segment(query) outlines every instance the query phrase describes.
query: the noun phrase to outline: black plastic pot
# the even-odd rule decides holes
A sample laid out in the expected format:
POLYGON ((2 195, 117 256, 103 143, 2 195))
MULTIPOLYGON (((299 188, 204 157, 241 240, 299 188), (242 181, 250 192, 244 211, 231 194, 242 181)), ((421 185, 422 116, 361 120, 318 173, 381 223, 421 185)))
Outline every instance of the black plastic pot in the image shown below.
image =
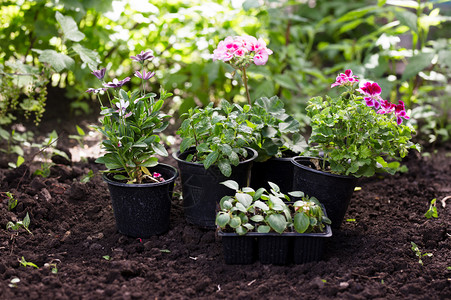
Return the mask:
POLYGON ((339 229, 342 223, 355 187, 357 183, 358 179, 352 176, 347 176, 332 174, 314 169, 314 164, 310 161, 317 158, 305 157, 296 157, 291 160, 294 166, 293 190, 297 190, 302 191, 309 196, 314 196, 324 205, 332 222, 332 228, 339 229))
POLYGON ((128 184, 115 181, 109 178, 109 176, 104 174, 103 178, 108 184, 117 228, 120 233, 133 237, 146 238, 164 233, 169 231, 171 202, 175 179, 178 175, 177 169, 169 165, 163 164, 159 164, 148 171, 152 172, 156 172, 161 174, 166 181, 158 183, 134 184, 128 184))
POLYGON ((207 228, 216 228, 215 221, 217 205, 223 196, 229 195, 233 195, 234 191, 219 183, 228 180, 234 180, 242 187, 248 186, 248 181, 253 160, 257 157, 257 153, 254 149, 247 148, 248 156, 245 161, 240 162, 238 166, 232 166, 232 175, 229 177, 224 176, 215 164, 206 170, 203 165, 204 164, 184 161, 187 156, 195 152, 195 148, 191 148, 183 153, 177 152, 172 155, 177 161, 180 172, 182 184, 183 200, 184 209, 186 220, 192 224, 207 228))
POLYGON ((256 190, 262 187, 266 188, 269 192, 270 186, 268 185, 268 181, 272 182, 278 185, 282 193, 287 193, 293 191, 292 187, 293 181, 293 174, 294 166, 290 158, 272 158, 264 162, 254 162, 252 167, 251 184, 250 186, 256 190))

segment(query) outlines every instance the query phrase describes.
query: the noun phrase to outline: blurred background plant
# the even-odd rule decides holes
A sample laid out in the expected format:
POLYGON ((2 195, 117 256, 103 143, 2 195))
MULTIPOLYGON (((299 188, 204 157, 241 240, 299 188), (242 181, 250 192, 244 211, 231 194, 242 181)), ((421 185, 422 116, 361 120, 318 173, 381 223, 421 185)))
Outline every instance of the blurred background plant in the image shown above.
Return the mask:
MULTIPOLYGON (((418 139, 426 146, 448 141, 451 132, 450 111, 451 46, 449 32, 451 28, 451 1, 389 0, 278 0, 179 0, 161 1, 145 0, 99 1, 77 0, 56 0, 14 1, 0 0, 1 6, 0 42, 5 46, 0 49, 0 125, 10 136, 2 131, 3 144, 11 151, 11 135, 14 125, 25 122, 23 115, 32 117, 38 123, 45 114, 47 95, 52 89, 57 89, 58 105, 66 105, 72 114, 89 115, 97 107, 84 91, 94 85, 95 77, 89 73, 95 68, 106 67, 109 77, 123 77, 131 72, 128 65, 122 64, 129 56, 142 50, 154 50, 156 75, 151 81, 151 90, 157 91, 159 85, 174 93, 174 97, 165 104, 164 111, 177 117, 195 105, 204 106, 211 102, 219 103, 221 99, 245 104, 245 94, 240 74, 224 63, 212 61, 211 54, 219 41, 230 35, 250 35, 264 38, 274 53, 265 66, 250 67, 248 71, 251 98, 278 96, 285 104, 286 109, 300 121, 308 136, 308 121, 304 108, 310 96, 330 93, 329 89, 336 73, 351 68, 361 79, 372 78, 382 86, 383 96, 392 102, 404 100, 413 124, 419 131, 418 139), (110 71, 112 65, 121 67, 110 71)), ((134 77, 129 85, 139 85, 139 79, 134 77)))

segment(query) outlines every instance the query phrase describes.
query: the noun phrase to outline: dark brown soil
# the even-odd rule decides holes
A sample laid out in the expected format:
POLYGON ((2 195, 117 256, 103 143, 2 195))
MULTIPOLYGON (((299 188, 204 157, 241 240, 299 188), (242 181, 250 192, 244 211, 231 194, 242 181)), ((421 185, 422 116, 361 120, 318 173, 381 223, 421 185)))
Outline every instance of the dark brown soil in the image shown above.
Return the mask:
MULTIPOLYGON (((138 299, 163 298, 180 299, 197 298, 260 299, 451 299, 451 199, 444 208, 440 200, 451 194, 451 149, 446 145, 430 158, 411 153, 406 161, 409 173, 364 179, 358 185, 363 189, 354 193, 346 218, 355 220, 346 221, 327 243, 324 261, 299 265, 277 266, 256 263, 244 266, 226 265, 223 260, 222 247, 214 232, 197 228, 186 223, 183 214, 182 203, 177 194, 173 198, 170 231, 164 235, 142 240, 125 236, 117 232, 107 187, 97 172, 99 167, 91 159, 89 163, 60 164, 53 167, 50 178, 32 177, 26 165, 14 170, 0 169, 0 192, 12 192, 19 202, 15 209, 8 211, 6 195, 1 194, 0 211, 0 299, 138 299), (28 211, 31 221, 32 236, 22 229, 17 232, 4 230, 8 221, 22 220, 28 211), (438 219, 426 219, 424 215, 432 198, 437 198, 438 219), (422 266, 411 249, 411 242, 415 242, 423 253, 433 253, 432 257, 424 256, 422 266), (91 169, 97 174, 92 180, 84 184, 79 179, 91 169), (39 268, 25 267, 18 262, 23 257, 26 261, 35 263, 39 268), (56 265, 57 273, 52 273, 45 263, 56 265), (12 278, 19 278, 20 282, 11 285, 12 278)), ((176 166, 171 157, 163 161, 176 166)), ((182 190, 178 181, 176 191, 182 190)))

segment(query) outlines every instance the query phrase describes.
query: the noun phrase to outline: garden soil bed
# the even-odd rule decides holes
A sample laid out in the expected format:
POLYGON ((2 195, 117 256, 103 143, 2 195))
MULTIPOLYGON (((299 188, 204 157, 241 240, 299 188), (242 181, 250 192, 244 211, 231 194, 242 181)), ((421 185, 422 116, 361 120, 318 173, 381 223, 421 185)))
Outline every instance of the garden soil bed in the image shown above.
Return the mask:
MULTIPOLYGON (((180 195, 180 179, 176 185, 176 193, 173 199, 170 231, 163 235, 145 239, 130 238, 117 232, 108 191, 98 172, 99 166, 91 159, 83 163, 59 164, 51 168, 51 176, 47 178, 29 176, 29 168, 25 165, 15 170, 0 169, 0 192, 12 192, 18 200, 18 206, 10 212, 7 208, 7 197, 2 193, 0 207, 0 299, 147 299, 154 298, 187 299, 191 298, 264 299, 451 299, 451 198, 444 208, 440 200, 451 194, 451 148, 446 144, 428 158, 412 152, 405 161, 409 169, 408 173, 364 179, 359 182, 361 190, 354 192, 342 229, 333 231, 333 237, 327 242, 323 261, 299 265, 277 266, 255 263, 251 265, 228 265, 224 263, 221 243, 214 231, 201 229, 185 223, 180 195), (8 221, 22 220, 28 211, 31 220, 30 227, 32 235, 21 229, 17 232, 5 230, 8 221), (424 215, 432 198, 437 198, 438 219, 426 219, 424 215), (421 265, 411 248, 411 242, 415 242, 423 253, 433 253, 431 257, 425 256, 421 265), (91 169, 97 174, 87 183, 80 183, 80 179, 91 169), (23 257, 26 261, 35 263, 39 268, 21 266, 19 260, 23 257), (57 273, 52 273, 45 263, 56 265, 57 273), (12 278, 19 278, 20 282, 12 284, 12 278)), ((170 157, 163 162, 176 166, 175 161, 170 157)))

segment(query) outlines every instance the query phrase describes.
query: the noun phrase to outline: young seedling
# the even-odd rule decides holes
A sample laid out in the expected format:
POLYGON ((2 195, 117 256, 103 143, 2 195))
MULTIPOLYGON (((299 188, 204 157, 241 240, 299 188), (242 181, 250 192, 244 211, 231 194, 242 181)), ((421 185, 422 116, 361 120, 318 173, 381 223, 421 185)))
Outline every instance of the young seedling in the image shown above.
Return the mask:
POLYGON ((45 263, 44 266, 46 268, 51 268, 51 270, 52 274, 57 274, 58 272, 57 264, 53 262, 49 263, 45 263))
POLYGON ((90 181, 94 176, 94 174, 92 170, 89 170, 89 172, 83 176, 82 177, 80 180, 81 183, 86 183, 90 181))
POLYGON ((22 257, 20 260, 18 260, 22 266, 27 267, 33 267, 39 269, 39 267, 35 264, 31 262, 27 262, 23 256, 22 257))
POLYGON ((18 283, 20 282, 20 279, 16 277, 14 277, 9 281, 11 282, 7 285, 12 288, 16 288, 18 283))
POLYGON ((429 219, 432 218, 438 218, 438 216, 436 204, 436 198, 435 198, 433 199, 432 199, 428 210, 425 214, 424 216, 429 219))
POLYGON ((77 140, 78 143, 81 148, 84 148, 84 145, 83 140, 86 135, 86 134, 82 128, 77 125, 76 124, 76 128, 78 135, 70 135, 68 136, 69 138, 77 140))
POLYGON ((17 199, 15 199, 13 194, 9 192, 5 192, 5 194, 8 198, 8 210, 10 211, 14 209, 17 205, 17 199))
POLYGON ((422 259, 422 257, 426 256, 430 257, 434 255, 431 253, 422 253, 417 245, 413 242, 411 242, 412 247, 411 248, 415 253, 418 258, 419 258, 418 263, 422 265, 422 266, 424 265, 422 259))
POLYGON ((22 221, 18 221, 15 223, 14 223, 10 221, 7 223, 6 227, 7 231, 9 229, 16 231, 21 227, 23 227, 29 234, 33 235, 31 231, 29 229, 30 222, 30 218, 28 212, 27 213, 25 217, 22 221))

